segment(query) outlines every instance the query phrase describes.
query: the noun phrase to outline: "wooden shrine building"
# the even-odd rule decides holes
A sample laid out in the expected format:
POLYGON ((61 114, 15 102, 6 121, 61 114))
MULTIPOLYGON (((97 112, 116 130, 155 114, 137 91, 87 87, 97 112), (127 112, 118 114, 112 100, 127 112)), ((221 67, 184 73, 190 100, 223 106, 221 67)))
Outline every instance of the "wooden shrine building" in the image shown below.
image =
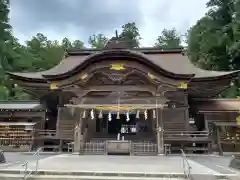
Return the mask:
POLYGON ((236 121, 240 104, 239 100, 216 99, 220 93, 228 88, 231 84, 232 79, 238 75, 238 71, 228 72, 220 72, 203 70, 193 65, 181 49, 169 49, 165 50, 152 48, 143 48, 135 49, 129 48, 125 42, 115 38, 107 44, 106 48, 102 50, 89 49, 75 50, 69 50, 66 56, 58 65, 46 71, 30 73, 8 73, 14 83, 21 87, 28 93, 39 99, 41 103, 48 111, 48 120, 45 129, 56 130, 55 138, 60 140, 60 149, 72 144, 74 152, 82 154, 93 153, 110 153, 147 154, 163 154, 165 150, 178 152, 181 147, 188 151, 206 151, 210 152, 239 151, 238 137, 239 127, 236 121))

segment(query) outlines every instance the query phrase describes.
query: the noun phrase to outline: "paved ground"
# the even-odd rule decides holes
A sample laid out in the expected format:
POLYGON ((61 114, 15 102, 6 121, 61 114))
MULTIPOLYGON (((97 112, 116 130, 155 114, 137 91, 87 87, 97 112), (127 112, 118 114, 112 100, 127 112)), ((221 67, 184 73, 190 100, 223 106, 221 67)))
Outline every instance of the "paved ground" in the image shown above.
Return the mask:
MULTIPOLYGON (((96 173, 129 173, 133 174, 137 173, 152 174, 169 174, 182 175, 184 171, 183 172, 183 167, 182 158, 179 156, 122 156, 81 156, 69 154, 54 155, 52 154, 40 154, 39 171, 47 171, 54 174, 56 179, 57 174, 54 173, 57 172, 64 174, 70 174, 72 171, 75 174, 80 172, 89 173, 93 172, 96 173)), ((211 155, 205 156, 199 155, 201 156, 188 156, 188 162, 192 168, 191 173, 197 175, 203 175, 207 176, 218 175, 234 176, 240 174, 237 170, 230 169, 228 166, 231 158, 231 156, 220 157, 211 155)), ((5 165, 3 164, 0 165, 0 171, 7 170, 13 170, 18 172, 24 170, 21 165, 25 160, 29 160, 29 171, 35 169, 36 165, 36 157, 33 157, 32 154, 14 153, 5 153, 5 156, 8 162, 5 165), (22 162, 17 164, 13 162, 22 162)), ((0 174, 4 176, 5 173, 1 172, 0 174)), ((16 174, 12 176, 20 176, 16 174)), ((201 180, 204 178, 200 177, 201 180)))
MULTIPOLYGON (((6 167, 7 166, 11 166, 17 163, 18 164, 24 163, 26 160, 30 162, 32 161, 36 161, 36 157, 33 156, 33 154, 20 153, 16 152, 4 152, 4 155, 7 162, 4 164, 0 164, 0 167, 1 169, 6 167)), ((53 156, 50 154, 45 154, 43 155, 39 155, 39 159, 42 159, 53 156)))
MULTIPOLYGON (((39 162, 39 170, 46 171, 68 171, 77 172, 82 171, 107 172, 130 172, 161 173, 171 173, 182 174, 183 172, 182 158, 179 156, 140 156, 82 156, 67 154, 58 155, 47 157, 46 155, 41 157, 42 158, 39 162)), ((239 172, 228 168, 228 164, 230 157, 199 156, 198 156, 188 157, 189 163, 192 168, 192 174, 235 174, 239 172)), ((4 168, 11 170, 13 169, 20 170, 24 169, 18 164, 9 166, 4 168)), ((35 167, 35 161, 30 162, 29 167, 31 169, 35 167)))
POLYGON ((228 167, 232 157, 230 156, 226 156, 222 157, 218 156, 195 156, 191 157, 188 157, 188 159, 192 160, 198 163, 215 171, 219 172, 223 174, 234 174, 238 171, 233 169, 232 169, 228 167))

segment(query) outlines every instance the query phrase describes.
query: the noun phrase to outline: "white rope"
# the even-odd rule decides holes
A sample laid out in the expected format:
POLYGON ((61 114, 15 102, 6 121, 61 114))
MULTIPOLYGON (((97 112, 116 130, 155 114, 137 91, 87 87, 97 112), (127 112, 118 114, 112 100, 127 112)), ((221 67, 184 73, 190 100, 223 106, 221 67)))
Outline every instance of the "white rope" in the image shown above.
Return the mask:
POLYGON ((109 112, 108 116, 108 120, 111 121, 112 119, 111 113, 109 112))
POLYGON ((126 114, 126 120, 127 122, 130 121, 129 112, 129 110, 126 114))
POLYGON ((93 121, 94 117, 94 113, 93 108, 90 113, 91 114, 91 118, 93 121))
POLYGON ((147 120, 148 117, 147 110, 145 110, 144 113, 145 120, 147 120))

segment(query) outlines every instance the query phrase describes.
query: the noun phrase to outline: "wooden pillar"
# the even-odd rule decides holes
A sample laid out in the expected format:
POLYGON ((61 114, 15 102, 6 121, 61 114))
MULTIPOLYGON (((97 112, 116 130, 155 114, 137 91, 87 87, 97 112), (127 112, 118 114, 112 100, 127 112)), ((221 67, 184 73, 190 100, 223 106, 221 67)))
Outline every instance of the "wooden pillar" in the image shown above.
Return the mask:
POLYGON ((62 139, 58 140, 60 141, 59 144, 59 152, 62 152, 63 148, 63 140, 62 139))
POLYGON ((219 127, 217 126, 216 125, 216 129, 217 143, 220 157, 221 156, 223 155, 223 152, 220 139, 219 127))
POLYGON ((163 111, 162 107, 158 108, 157 107, 156 114, 157 130, 157 149, 158 155, 163 155, 164 153, 164 146, 163 131, 163 121, 162 117, 163 111))
POLYGON ((82 133, 82 116, 80 115, 82 115, 79 111, 77 118, 78 118, 76 122, 76 125, 74 131, 74 153, 76 154, 80 154, 81 152, 81 146, 83 141, 81 140, 83 140, 82 133))

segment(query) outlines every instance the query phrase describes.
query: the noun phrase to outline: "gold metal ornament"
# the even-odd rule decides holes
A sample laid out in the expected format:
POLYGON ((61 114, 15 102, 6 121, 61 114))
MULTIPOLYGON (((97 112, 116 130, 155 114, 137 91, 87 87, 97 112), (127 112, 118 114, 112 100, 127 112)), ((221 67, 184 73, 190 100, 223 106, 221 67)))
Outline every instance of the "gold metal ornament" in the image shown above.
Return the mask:
POLYGON ((110 69, 113 70, 117 70, 118 71, 126 69, 124 68, 124 64, 111 64, 111 65, 110 69))
POLYGON ((177 87, 180 89, 187 89, 188 87, 188 83, 184 82, 181 82, 177 87))
POLYGON ((80 78, 81 80, 85 80, 88 76, 88 75, 89 74, 85 73, 81 75, 80 78))
POLYGON ((52 83, 51 82, 50 87, 51 90, 58 89, 57 84, 56 83, 52 83))
POLYGON ((152 74, 149 72, 148 73, 148 77, 151 79, 156 79, 156 77, 152 74))

